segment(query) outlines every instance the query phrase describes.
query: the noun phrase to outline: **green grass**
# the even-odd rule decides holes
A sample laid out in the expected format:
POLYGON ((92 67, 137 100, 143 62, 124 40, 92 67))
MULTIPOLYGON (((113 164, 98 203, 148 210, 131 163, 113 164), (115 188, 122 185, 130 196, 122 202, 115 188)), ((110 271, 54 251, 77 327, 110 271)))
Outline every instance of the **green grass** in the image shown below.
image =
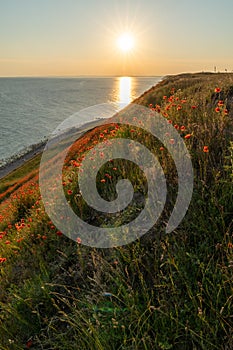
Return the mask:
MULTIPOLYGON (((215 349, 230 350, 233 346, 233 248, 232 244, 233 222, 233 145, 232 141, 233 125, 233 74, 206 74, 200 73, 168 77, 136 101, 161 113, 177 128, 191 154, 194 168, 194 188, 192 200, 186 215, 179 227, 170 234, 164 233, 164 224, 169 216, 176 193, 176 182, 174 164, 166 150, 160 150, 161 144, 141 129, 137 129, 132 135, 128 126, 119 126, 115 132, 115 137, 131 137, 143 143, 158 156, 169 184, 170 202, 166 203, 165 211, 159 221, 146 235, 126 246, 107 249, 90 248, 72 241, 61 234, 46 215, 40 195, 38 184, 37 159, 2 180, 2 194, 14 184, 21 184, 6 195, 0 206, 0 258, 4 258, 0 264, 1 283, 0 288, 0 349, 73 349, 108 350, 175 349, 179 350, 200 349, 215 349), (216 112, 219 100, 223 101, 220 105, 220 110, 216 112), (216 87, 222 88, 219 93, 214 92, 216 87), (35 172, 30 179, 31 170, 35 172)), ((139 169, 128 162, 115 161, 100 170, 97 180, 97 186, 102 196, 107 199, 114 198, 117 179, 127 177, 131 180, 138 198, 120 215, 105 217, 90 210, 80 197, 76 196, 78 192, 72 159, 79 162, 96 141, 101 141, 99 135, 104 132, 100 127, 91 131, 78 141, 70 151, 63 171, 64 191, 72 190, 72 194, 68 196, 71 204, 83 219, 104 227, 111 221, 118 225, 133 219, 143 207, 142 199, 146 192, 146 181, 139 169)), ((105 133, 105 138, 111 138, 114 125, 110 125, 105 133)))

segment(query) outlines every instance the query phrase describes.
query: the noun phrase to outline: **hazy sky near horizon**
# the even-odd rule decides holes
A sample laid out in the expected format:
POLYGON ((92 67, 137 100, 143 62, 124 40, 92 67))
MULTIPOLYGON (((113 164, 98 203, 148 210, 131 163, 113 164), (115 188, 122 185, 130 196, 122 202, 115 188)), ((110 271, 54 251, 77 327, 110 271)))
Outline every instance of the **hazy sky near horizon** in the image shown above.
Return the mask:
POLYGON ((213 71, 215 65, 219 71, 233 71, 233 47, 232 43, 233 35, 233 0, 175 0, 39 0, 0 0, 0 76, 27 76, 70 75, 74 76, 83 75, 158 75, 173 74, 190 71, 213 71), (135 38, 135 48, 129 53, 121 52, 115 42, 122 32, 130 32, 135 38))

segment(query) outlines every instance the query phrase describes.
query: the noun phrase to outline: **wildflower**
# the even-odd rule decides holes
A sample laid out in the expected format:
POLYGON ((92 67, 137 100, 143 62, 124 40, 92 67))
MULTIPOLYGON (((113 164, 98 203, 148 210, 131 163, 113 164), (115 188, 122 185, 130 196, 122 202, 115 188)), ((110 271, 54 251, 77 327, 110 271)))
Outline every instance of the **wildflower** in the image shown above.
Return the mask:
POLYGON ((208 153, 209 151, 209 147, 208 146, 204 146, 203 148, 203 152, 208 153))
POLYGON ((164 94, 163 99, 166 100, 167 98, 166 94, 165 96, 164 94))
POLYGON ((220 112, 220 108, 218 107, 216 107, 215 110, 215 112, 219 113, 220 112))
POLYGON ((67 191, 68 195, 72 195, 73 191, 71 190, 69 190, 67 191))
POLYGON ((224 102, 221 100, 218 101, 218 105, 219 107, 223 106, 224 102))
POLYGON ((0 263, 2 263, 6 261, 8 259, 6 258, 1 258, 0 256, 0 263))
POLYGON ((100 133, 99 137, 102 138, 104 138, 104 134, 102 133, 100 133))
POLYGON ((225 116, 226 115, 228 115, 228 110, 226 108, 224 111, 225 116))
POLYGON ((191 134, 187 134, 183 137, 186 139, 190 139, 190 138, 192 135, 191 134))
POLYGON ((101 183, 105 183, 107 181, 105 179, 101 179, 100 181, 101 183))
POLYGON ((8 239, 6 242, 5 240, 5 244, 7 244, 7 245, 11 243, 8 239))
POLYGON ((181 131, 185 131, 185 126, 182 125, 180 128, 181 131))
POLYGON ((33 345, 32 340, 28 340, 30 341, 27 341, 26 346, 27 350, 28 349, 32 346, 32 343, 33 345))
POLYGON ((77 243, 80 244, 81 244, 82 241, 80 237, 79 236, 76 240, 77 243))
POLYGON ((164 149, 164 147, 160 147, 160 151, 163 151, 164 149))
POLYGON ((182 108, 182 106, 180 105, 177 106, 177 111, 181 110, 182 108))
POLYGON ((174 144, 175 142, 175 140, 174 139, 170 139, 169 142, 170 144, 174 144))
POLYGON ((83 164, 76 162, 78 161, 73 161, 72 164, 74 167, 79 167, 83 164))
POLYGON ((221 88, 217 87, 216 87, 214 91, 217 93, 221 92, 221 88))
POLYGON ((228 248, 232 249, 233 247, 233 245, 230 241, 228 244, 228 248))
POLYGON ((193 109, 196 109, 197 107, 198 106, 194 105, 190 107, 193 109))
POLYGON ((62 236, 62 232, 61 231, 57 231, 56 234, 58 236, 62 236))
POLYGON ((116 130, 112 130, 110 131, 111 135, 115 136, 116 132, 116 130))
POLYGON ((175 123, 174 128, 178 130, 179 128, 180 127, 176 124, 175 123))

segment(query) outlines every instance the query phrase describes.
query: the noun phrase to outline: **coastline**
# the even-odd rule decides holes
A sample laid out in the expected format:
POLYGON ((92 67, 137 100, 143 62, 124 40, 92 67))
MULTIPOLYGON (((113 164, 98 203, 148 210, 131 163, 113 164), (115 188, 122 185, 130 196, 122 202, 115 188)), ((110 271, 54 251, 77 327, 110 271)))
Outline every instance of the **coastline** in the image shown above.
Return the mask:
MULTIPOLYGON (((18 154, 13 155, 10 159, 6 160, 6 163, 0 167, 0 180, 7 176, 22 166, 23 166, 29 161, 41 154, 42 154, 45 147, 49 139, 45 139, 45 140, 38 143, 34 145, 29 146, 29 150, 22 151, 22 154, 18 154)), ((86 122, 82 125, 77 127, 75 131, 80 138, 81 134, 87 132, 97 126, 98 126, 101 121, 106 118, 99 118, 94 120, 86 122)), ((154 85, 153 85, 142 93, 132 101, 129 103, 137 103, 144 95, 148 93, 168 77, 164 76, 154 85)), ((75 130, 69 130, 64 133, 71 133, 75 130)))
POLYGON ((32 160, 35 157, 42 153, 47 141, 44 141, 39 145, 31 150, 20 156, 14 159, 0 168, 0 180, 22 166, 28 161, 32 160))
MULTIPOLYGON (((39 155, 43 153, 45 147, 48 141, 49 140, 45 140, 35 145, 32 145, 32 149, 20 156, 15 155, 14 159, 0 168, 0 180, 1 180, 22 166, 23 166, 29 161, 33 159, 39 155)), ((97 119, 87 122, 84 124, 76 128, 75 131, 77 133, 77 137, 79 137, 83 134, 89 131, 99 125, 104 119, 105 118, 100 118, 102 119, 97 119)), ((74 131, 74 129, 70 129, 65 132, 65 134, 72 134, 74 131)))

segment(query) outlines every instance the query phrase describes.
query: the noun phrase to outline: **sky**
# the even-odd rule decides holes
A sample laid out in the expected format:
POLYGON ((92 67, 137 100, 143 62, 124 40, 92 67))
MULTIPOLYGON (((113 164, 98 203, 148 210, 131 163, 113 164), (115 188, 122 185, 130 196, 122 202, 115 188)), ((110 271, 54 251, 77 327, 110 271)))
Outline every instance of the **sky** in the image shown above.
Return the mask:
POLYGON ((79 76, 86 75, 111 76, 122 75, 151 76, 201 71, 213 71, 215 66, 217 71, 233 71, 233 0, 227 0, 81 0, 0 0, 0 76, 79 76), (130 32, 134 39, 134 47, 128 52, 121 51, 117 45, 117 39, 123 32, 130 32))

